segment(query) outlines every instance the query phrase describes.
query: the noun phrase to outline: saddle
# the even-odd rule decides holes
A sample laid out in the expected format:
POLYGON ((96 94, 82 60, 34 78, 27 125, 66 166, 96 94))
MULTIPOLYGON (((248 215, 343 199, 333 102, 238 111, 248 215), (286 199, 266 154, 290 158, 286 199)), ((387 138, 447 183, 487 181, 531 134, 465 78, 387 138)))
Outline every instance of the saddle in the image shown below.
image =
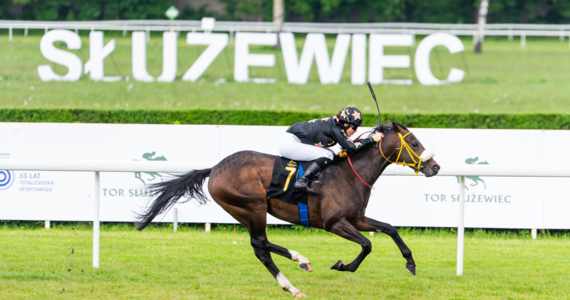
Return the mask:
POLYGON ((295 182, 303 175, 305 169, 309 166, 311 162, 300 162, 277 156, 275 159, 270 186, 267 193, 268 197, 277 199, 298 206, 301 223, 304 226, 309 227, 308 212, 307 204, 308 194, 304 192, 296 190, 294 187, 295 182))

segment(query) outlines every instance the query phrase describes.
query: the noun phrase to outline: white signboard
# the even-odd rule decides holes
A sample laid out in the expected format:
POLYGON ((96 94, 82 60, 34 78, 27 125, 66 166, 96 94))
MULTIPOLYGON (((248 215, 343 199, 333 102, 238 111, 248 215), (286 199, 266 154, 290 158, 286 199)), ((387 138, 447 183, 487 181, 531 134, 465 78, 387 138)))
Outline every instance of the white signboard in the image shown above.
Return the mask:
MULTIPOLYGON (((321 84, 339 84, 350 47, 352 52, 351 83, 357 85, 366 84, 366 52, 367 36, 363 34, 338 34, 333 51, 329 56, 325 35, 321 33, 311 33, 307 34, 302 53, 297 53, 296 41, 293 33, 259 33, 237 32, 235 38, 234 81, 238 82, 275 83, 275 78, 249 78, 249 67, 275 67, 276 59, 275 54, 259 54, 251 53, 250 46, 255 45, 274 46, 280 43, 288 82, 294 84, 306 84, 314 61, 315 61, 321 84)), ((104 45, 104 32, 91 31, 89 38, 90 59, 84 65, 80 58, 72 53, 55 47, 54 42, 64 42, 69 49, 81 49, 82 43, 78 34, 68 30, 53 30, 44 34, 40 43, 40 51, 47 60, 68 67, 68 74, 61 76, 56 74, 50 65, 38 65, 38 74, 42 81, 78 81, 82 73, 89 74, 91 79, 97 81, 113 81, 122 80, 121 76, 104 76, 104 59, 115 50, 115 39, 104 45)), ((384 68, 411 68, 411 59, 410 55, 384 55, 384 47, 411 47, 414 43, 414 36, 409 34, 370 34, 368 76, 371 84, 395 84, 408 85, 412 84, 412 79, 384 79, 384 68)), ((132 35, 132 76, 135 80, 145 82, 154 81, 171 82, 175 80, 177 69, 177 44, 178 32, 163 32, 163 72, 157 79, 148 74, 146 66, 146 48, 147 34, 143 31, 134 31, 132 35)), ((433 75, 430 65, 430 53, 437 46, 444 46, 453 54, 464 50, 463 42, 455 36, 447 33, 435 33, 424 38, 417 47, 414 62, 414 69, 419 82, 423 85, 437 85, 462 81, 465 72, 452 67, 447 78, 440 80, 433 75)), ((208 46, 182 77, 182 81, 196 81, 228 45, 229 35, 225 33, 191 32, 187 34, 187 44, 208 46)))
MULTIPOLYGON (((240 150, 252 150, 276 155, 278 139, 287 127, 268 126, 161 125, 72 124, 0 123, 0 132, 3 142, 0 146, 0 159, 41 159, 187 161, 216 162, 240 150)), ((570 219, 566 216, 570 210, 570 197, 564 188, 570 184, 570 179, 558 178, 506 178, 466 176, 466 208, 465 223, 467 227, 508 228, 570 228, 570 219)), ((446 164, 485 164, 498 165, 543 164, 559 164, 557 149, 570 148, 570 131, 438 129, 411 129, 423 144, 436 150, 436 159, 444 169, 446 164), (544 145, 557 145, 556 149, 544 145)), ((10 171, 2 170, 0 174, 0 220, 69 220, 90 221, 93 215, 93 190, 94 174, 90 172, 58 172, 10 171)), ((421 175, 417 177, 381 176, 374 186, 366 216, 397 226, 453 227, 457 225, 458 195, 458 179, 454 177, 440 177, 426 178, 421 175)), ((135 222, 135 213, 140 213, 148 197, 147 185, 169 178, 168 173, 101 173, 101 221, 135 222)), ((194 200, 184 204, 177 204, 180 222, 236 223, 233 218, 212 201, 202 207, 194 200)), ((172 222, 172 212, 154 221, 172 222)), ((268 222, 274 224, 285 223, 270 216, 268 222)))

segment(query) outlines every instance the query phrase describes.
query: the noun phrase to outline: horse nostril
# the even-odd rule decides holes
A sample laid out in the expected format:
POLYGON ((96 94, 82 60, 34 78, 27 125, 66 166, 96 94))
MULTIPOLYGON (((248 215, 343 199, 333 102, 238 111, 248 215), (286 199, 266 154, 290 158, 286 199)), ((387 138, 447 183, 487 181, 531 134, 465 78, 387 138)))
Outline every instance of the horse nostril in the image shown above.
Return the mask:
POLYGON ((440 167, 441 166, 437 164, 436 163, 433 167, 434 170, 439 171, 440 167))

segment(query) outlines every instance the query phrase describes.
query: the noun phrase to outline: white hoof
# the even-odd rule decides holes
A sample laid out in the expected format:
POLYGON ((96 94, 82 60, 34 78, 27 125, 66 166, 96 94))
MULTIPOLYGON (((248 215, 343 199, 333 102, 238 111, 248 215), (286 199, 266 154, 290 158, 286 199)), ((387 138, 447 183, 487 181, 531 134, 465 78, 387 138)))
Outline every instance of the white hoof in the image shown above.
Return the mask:
POLYGON ((294 295, 293 294, 293 298, 300 298, 309 297, 300 291, 294 295))

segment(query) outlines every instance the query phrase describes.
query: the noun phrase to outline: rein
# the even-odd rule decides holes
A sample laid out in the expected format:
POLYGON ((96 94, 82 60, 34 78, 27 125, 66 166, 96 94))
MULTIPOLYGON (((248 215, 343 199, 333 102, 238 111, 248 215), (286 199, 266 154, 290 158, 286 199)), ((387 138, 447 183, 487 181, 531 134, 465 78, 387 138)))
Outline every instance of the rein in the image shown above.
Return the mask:
MULTIPOLYGON (((399 152, 395 162, 388 159, 384 154, 382 150, 381 143, 383 139, 378 142, 379 151, 384 158, 389 162, 393 163, 397 165, 401 165, 404 167, 408 166, 413 167, 417 167, 417 171, 415 175, 416 178, 421 168, 422 158, 415 153, 410 147, 404 139, 411 133, 411 131, 406 134, 402 136, 402 134, 398 132, 399 137, 401 142, 401 147, 395 149, 399 149, 399 152), (405 148, 414 163, 399 162, 399 157, 400 159, 401 153, 405 148), (418 159, 417 162, 414 156, 418 159)), ((367 187, 372 188, 372 186, 365 182, 357 172, 354 167, 352 163, 349 155, 347 155, 348 160, 351 167, 353 171, 356 175, 367 187)), ((364 133, 359 136, 359 138, 364 134, 364 133)))
POLYGON ((355 168, 354 168, 350 158, 348 154, 347 156, 348 160, 350 165, 352 169, 356 175, 364 184, 370 188, 372 188, 372 186, 371 186, 362 179, 356 171, 355 168))

